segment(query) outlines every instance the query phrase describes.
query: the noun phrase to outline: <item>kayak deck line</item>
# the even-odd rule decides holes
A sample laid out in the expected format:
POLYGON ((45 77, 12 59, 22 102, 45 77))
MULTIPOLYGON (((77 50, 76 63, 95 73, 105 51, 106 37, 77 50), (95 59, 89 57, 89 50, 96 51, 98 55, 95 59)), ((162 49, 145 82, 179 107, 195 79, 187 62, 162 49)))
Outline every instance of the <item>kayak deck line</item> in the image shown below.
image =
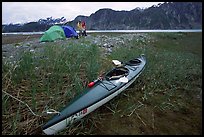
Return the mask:
POLYGON ((128 87, 137 79, 144 69, 146 64, 146 58, 143 56, 139 56, 141 57, 132 60, 125 64, 121 67, 117 67, 108 72, 103 79, 98 79, 96 83, 93 87, 88 88, 86 91, 79 95, 79 97, 74 98, 71 102, 65 109, 61 111, 60 116, 58 115, 53 118, 44 125, 43 128, 44 133, 49 134, 55 134, 59 131, 63 129, 70 124, 71 124, 76 121, 77 121, 93 111, 97 108, 108 102, 110 100, 119 94, 128 87), (119 70, 117 76, 119 77, 115 78, 111 78, 113 72, 116 72, 116 70, 119 70), (118 80, 122 77, 124 77, 129 80, 124 82, 118 80))
POLYGON ((108 90, 109 91, 110 91, 117 87, 115 84, 109 81, 110 82, 104 81, 106 82, 99 81, 102 83, 98 85, 100 85, 100 86, 108 90), (113 87, 109 88, 106 86, 109 85, 113 87), (102 85, 101 86, 101 84, 102 84, 102 85))

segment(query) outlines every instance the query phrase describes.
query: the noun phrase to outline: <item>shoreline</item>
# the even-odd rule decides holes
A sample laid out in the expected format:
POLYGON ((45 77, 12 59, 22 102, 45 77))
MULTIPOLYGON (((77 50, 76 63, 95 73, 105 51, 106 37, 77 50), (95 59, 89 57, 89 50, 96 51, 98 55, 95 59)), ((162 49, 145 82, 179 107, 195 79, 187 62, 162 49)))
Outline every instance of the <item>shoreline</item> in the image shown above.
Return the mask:
POLYGON ((2 35, 2 45, 9 44, 18 43, 26 41, 31 41, 35 39, 41 39, 39 38, 43 35, 42 34, 38 34, 34 35, 30 34, 31 35, 24 35, 18 34, 14 35, 12 34, 8 34, 6 35, 2 35))
MULTIPOLYGON (((130 33, 145 32, 202 32, 202 29, 162 29, 146 30, 123 30, 117 29, 119 30, 86 30, 87 33, 119 33, 117 32, 124 33, 130 33)), ((41 31, 37 32, 12 32, 2 33, 2 35, 11 35, 9 34, 16 35, 39 35, 37 34, 43 35, 44 33, 44 31, 41 31)), ((79 33, 78 29, 76 32, 79 33)))
MULTIPOLYGON (((162 33, 168 32, 173 33, 202 33, 202 29, 200 30, 190 30, 192 31, 186 30, 97 30, 87 30, 87 33, 92 34, 96 33, 98 34, 102 33, 100 34, 108 33, 112 34, 117 33, 131 34, 140 33, 155 33, 153 32, 162 33)), ((40 37, 44 34, 29 32, 25 32, 25 34, 20 32, 18 33, 2 33, 2 45, 16 43, 18 43, 26 41, 31 41, 36 39, 40 39, 40 37)))

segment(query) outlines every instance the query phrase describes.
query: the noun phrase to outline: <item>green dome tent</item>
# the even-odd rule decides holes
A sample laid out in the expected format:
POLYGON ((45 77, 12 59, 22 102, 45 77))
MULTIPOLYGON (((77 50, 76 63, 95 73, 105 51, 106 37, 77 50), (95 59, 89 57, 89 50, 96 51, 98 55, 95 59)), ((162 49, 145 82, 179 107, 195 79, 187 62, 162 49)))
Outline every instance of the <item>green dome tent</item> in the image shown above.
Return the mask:
POLYGON ((64 31, 61 26, 60 26, 55 25, 51 27, 46 31, 45 31, 44 35, 40 38, 40 42, 43 42, 54 41, 58 39, 65 39, 66 37, 64 31))

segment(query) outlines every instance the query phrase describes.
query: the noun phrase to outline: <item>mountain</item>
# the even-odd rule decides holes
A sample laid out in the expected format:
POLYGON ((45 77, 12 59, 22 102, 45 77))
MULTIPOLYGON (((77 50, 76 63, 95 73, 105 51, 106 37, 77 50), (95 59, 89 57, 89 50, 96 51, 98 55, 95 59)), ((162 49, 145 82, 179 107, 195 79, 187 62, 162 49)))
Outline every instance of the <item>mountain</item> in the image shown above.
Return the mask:
POLYGON ((2 31, 3 33, 8 32, 32 32, 45 31, 51 27, 52 26, 56 24, 60 25, 64 23, 67 20, 63 17, 55 19, 51 17, 49 17, 45 19, 40 19, 36 22, 31 22, 23 24, 14 24, 2 25, 2 31))
MULTIPOLYGON (((164 2, 166 3, 155 5, 145 9, 136 8, 132 10, 128 11, 117 11, 110 9, 106 8, 104 9, 100 9, 94 13, 89 16, 85 16, 81 15, 77 16, 74 20, 68 22, 65 24, 72 26, 76 28, 76 25, 79 20, 83 20, 86 21, 88 31, 89 30, 115 30, 119 29, 121 30, 126 29, 124 30, 137 29, 202 29, 202 2, 164 2)), ((47 18, 47 20, 40 19, 38 22, 33 22, 28 25, 29 23, 22 25, 16 24, 17 28, 12 26, 8 27, 8 25, 2 25, 4 32, 19 31, 24 31, 22 30, 31 31, 44 31, 52 25, 57 24, 62 25, 61 21, 64 22, 64 17, 57 19, 47 18), (25 30, 25 26, 28 26, 25 30)))
POLYGON ((73 21, 70 23, 75 23, 79 20, 77 19, 85 20, 87 23, 87 29, 94 30, 104 30, 127 29, 201 29, 202 27, 202 3, 200 2, 166 2, 166 3, 155 5, 149 8, 145 9, 136 8, 130 11, 117 11, 110 9, 101 9, 90 15, 89 17, 83 16, 78 17, 73 21))

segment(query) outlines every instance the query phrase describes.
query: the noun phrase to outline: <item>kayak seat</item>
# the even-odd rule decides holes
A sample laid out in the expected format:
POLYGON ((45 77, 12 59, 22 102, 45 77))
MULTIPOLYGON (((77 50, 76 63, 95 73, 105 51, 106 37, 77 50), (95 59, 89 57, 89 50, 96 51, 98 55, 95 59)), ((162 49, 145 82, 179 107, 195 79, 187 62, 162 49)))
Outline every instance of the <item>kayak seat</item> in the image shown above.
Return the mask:
POLYGON ((107 80, 115 80, 128 75, 129 71, 127 68, 123 67, 117 67, 113 69, 108 73, 105 75, 107 76, 105 76, 107 80))
POLYGON ((141 60, 138 59, 135 59, 131 60, 125 64, 132 66, 130 65, 135 65, 133 66, 138 65, 141 63, 141 60))

